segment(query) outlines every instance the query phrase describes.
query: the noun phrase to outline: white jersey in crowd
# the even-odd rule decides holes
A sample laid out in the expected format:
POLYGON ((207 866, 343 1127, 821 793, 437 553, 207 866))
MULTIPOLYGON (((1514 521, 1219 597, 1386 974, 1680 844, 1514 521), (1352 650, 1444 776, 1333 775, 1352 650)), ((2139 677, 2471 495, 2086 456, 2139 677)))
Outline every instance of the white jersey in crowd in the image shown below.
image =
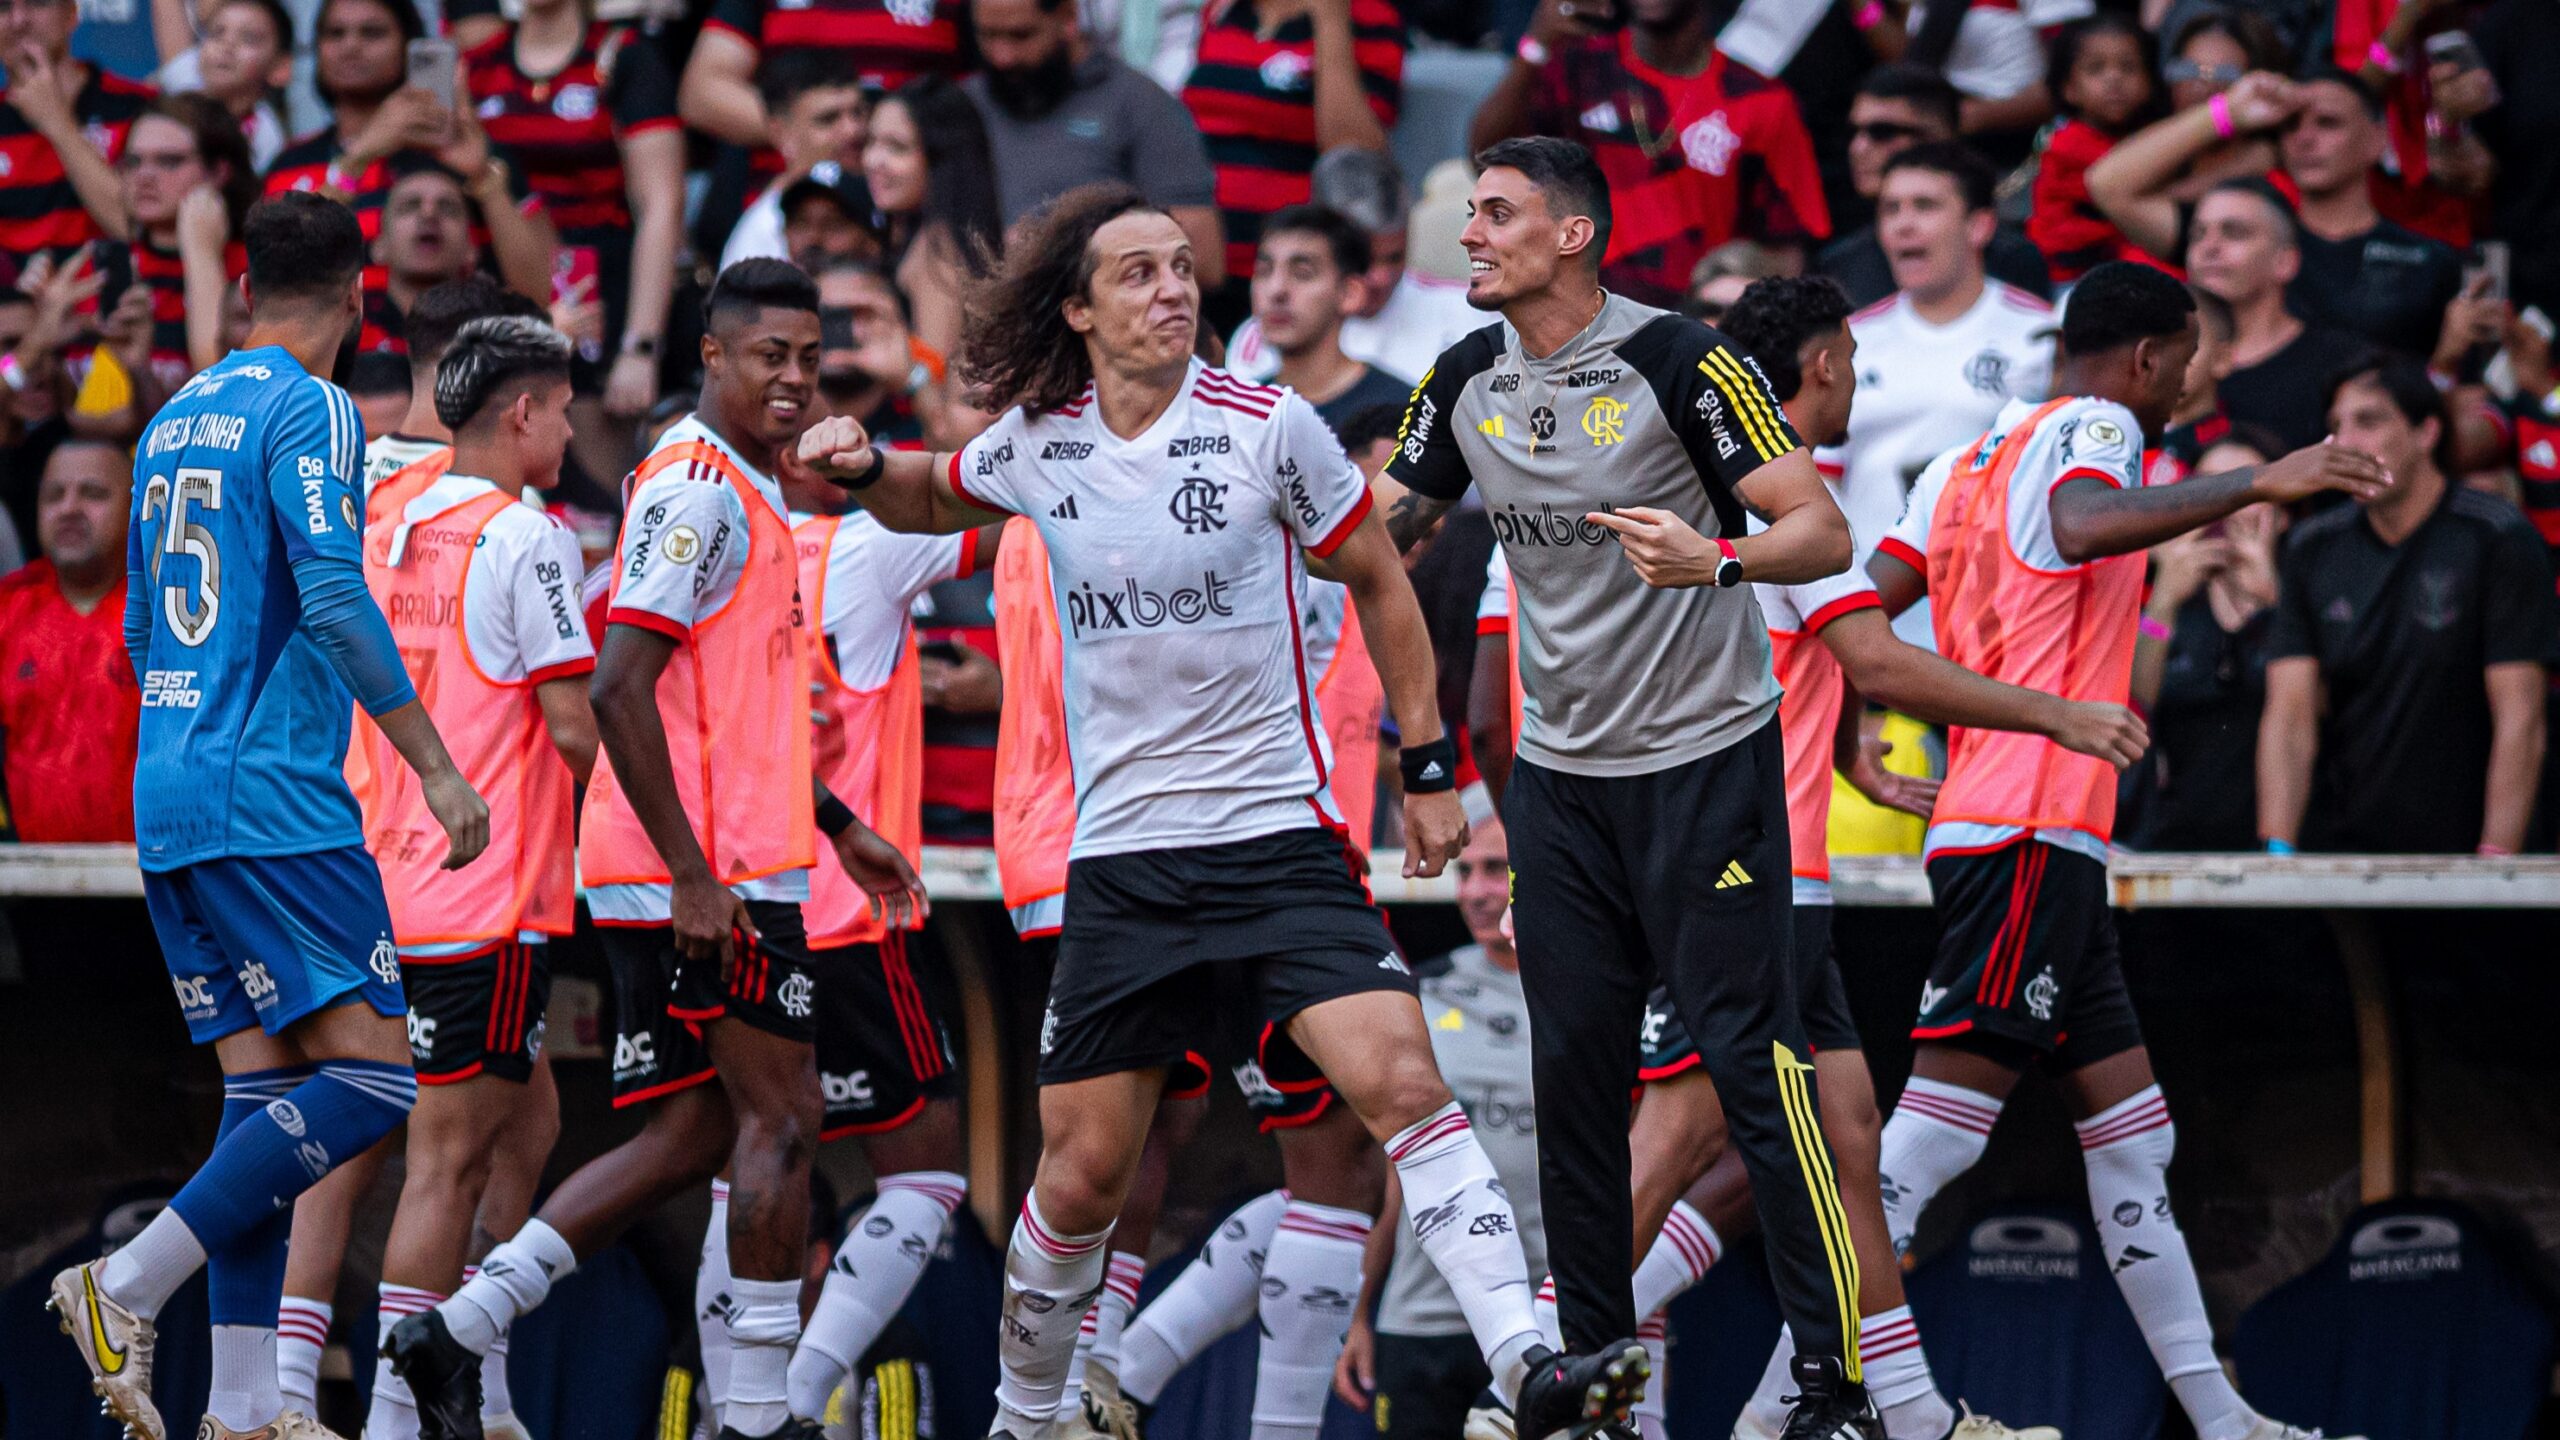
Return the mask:
MULTIPOLYGON (((1431 370, 1446 347, 1487 323, 1487 315, 1466 303, 1466 284, 1430 278, 1408 268, 1382 309, 1374 316, 1345 318, 1339 342, 1345 354, 1396 377, 1419 377, 1431 370)), ((1227 366, 1237 376, 1264 383, 1276 376, 1281 362, 1277 351, 1263 339, 1257 320, 1247 319, 1228 342, 1227 366)))
MULTIPOLYGON (((664 479, 651 484, 625 517, 613 564, 621 569, 621 588, 614 596, 607 623, 637 623, 666 635, 688 636, 697 618, 717 611, 731 599, 750 559, 750 519, 737 488, 712 474, 700 479, 664 479), (665 541, 679 529, 693 537, 670 547, 665 541)), ((592 916, 603 923, 666 924, 671 916, 671 885, 637 883, 596 886, 586 890, 592 916)), ((751 483, 758 496, 787 527, 791 517, 777 482, 748 462, 694 413, 664 431, 649 454, 696 441, 717 448, 751 483)), ((808 896, 808 870, 792 869, 729 886, 742 899, 803 904, 808 896)))
MULTIPOLYGON (((1963 95, 1987 99, 2007 99, 2046 79, 2045 35, 2060 25, 2095 14, 2095 0, 2017 0, 2003 4, 1969 3, 1943 68, 1948 82, 1963 95)), ((1906 23, 1908 33, 1917 36, 1928 12, 1925 4, 1912 8, 1906 23)))
POLYGON ((1340 820, 1326 791, 1332 760, 1306 670, 1304 620, 1308 582, 1300 550, 1329 555, 1370 508, 1367 486, 1315 409, 1292 391, 1249 385, 1194 360, 1177 397, 1143 434, 1125 441, 1106 428, 1091 394, 1035 419, 1015 407, 953 457, 950 482, 976 506, 1030 517, 1048 550, 1061 639, 1064 696, 1078 816, 1071 858, 1222 843, 1340 820))
MULTIPOLYGON (((1450 953, 1448 973, 1421 978, 1418 988, 1436 1062, 1509 1196, 1530 1275, 1543 1275, 1547 1269, 1540 1205, 1534 1104, 1529 1075, 1529 1013, 1518 974, 1492 965, 1483 946, 1469 945, 1450 953)), ((1469 1334, 1467 1322, 1448 1284, 1412 1238, 1409 1225, 1396 1223, 1394 1255, 1382 1291, 1375 1327, 1382 1333, 1411 1337, 1455 1336, 1469 1334)))
MULTIPOLYGON (((520 505, 504 508, 489 520, 470 556, 462 596, 462 639, 474 668, 495 684, 532 684, 583 673, 591 667, 594 651, 579 608, 583 563, 575 533, 535 508, 520 505)), ((487 479, 448 473, 408 502, 400 516, 403 527, 414 527, 496 490, 487 479)), ((417 957, 464 953, 474 942, 401 946, 401 954, 417 957)), ((527 931, 521 938, 530 942, 545 938, 527 931)))
MULTIPOLYGON (((2007 539, 2014 557, 2038 570, 2059 573, 2077 568, 2060 553, 2052 530, 2050 496, 2067 480, 2086 476, 2124 490, 2143 486, 2144 431, 2126 406, 2086 395, 2071 399, 2036 428, 2011 476, 2007 504, 2007 539)), ((1924 470, 1900 519, 1882 539, 1878 548, 1925 574, 1935 511, 1954 466, 1981 447, 1994 443, 2033 413, 2039 403, 2020 399, 2006 404, 1983 433, 1938 456, 1924 470)), ((1932 823, 1925 834, 1924 855, 1947 850, 1983 850, 2006 844, 2021 833, 2019 827, 1964 823, 1932 823)), ((2085 831, 2044 828, 2035 838, 2103 862, 2107 842, 2085 831)))
POLYGON ((390 433, 368 442, 365 448, 361 480, 362 498, 369 502, 374 489, 385 479, 412 464, 451 449, 451 442, 425 439, 390 433))
POLYGON ((1899 515, 1913 478, 1939 453, 1978 437, 2010 399, 2041 401, 2049 390, 2055 314, 2046 302, 1997 281, 1988 281, 1975 305, 1946 325, 1933 325, 1920 316, 1900 292, 1851 316, 1858 384, 1843 445, 1817 458, 1838 464, 1837 490, 1862 563, 1899 515))
MULTIPOLYGON (((889 530, 859 507, 844 516, 831 538, 827 561, 824 614, 817 616, 839 676, 854 690, 874 690, 886 683, 903 657, 914 603, 931 586, 968 575, 976 566, 977 532, 939 535, 908 534, 889 530)), ((814 517, 796 512, 790 518, 795 527, 814 517)))

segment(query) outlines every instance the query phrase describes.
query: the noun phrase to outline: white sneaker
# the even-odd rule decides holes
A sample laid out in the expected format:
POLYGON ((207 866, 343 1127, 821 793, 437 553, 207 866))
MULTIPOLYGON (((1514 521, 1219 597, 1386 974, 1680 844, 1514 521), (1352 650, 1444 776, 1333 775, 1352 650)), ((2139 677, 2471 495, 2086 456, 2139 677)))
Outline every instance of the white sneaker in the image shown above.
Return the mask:
POLYGON ((1490 1404, 1470 1409, 1467 1415, 1462 1434, 1462 1440, 1517 1440, 1516 1418, 1509 1410, 1490 1404))
POLYGON ((2325 1437, 2319 1429, 2299 1427, 2260 1415, 2243 1440, 2367 1440, 2362 1436, 2325 1437))
POLYGON ((2063 1440, 2061 1431, 2054 1427, 2034 1427, 2015 1429, 1994 1418, 1975 1413, 1964 1402, 1959 1401, 1960 1418, 1947 1440, 2063 1440))
POLYGON ((54 1313, 63 1333, 70 1337, 93 1378, 92 1390, 101 1398, 103 1412, 121 1423, 129 1435, 144 1440, 166 1440, 165 1427, 150 1394, 156 1327, 109 1298, 97 1284, 103 1260, 61 1271, 52 1281, 46 1308, 54 1313))
POLYGON ((497 1415, 483 1415, 482 1420, 484 1440, 532 1440, 530 1433, 511 1412, 497 1415))

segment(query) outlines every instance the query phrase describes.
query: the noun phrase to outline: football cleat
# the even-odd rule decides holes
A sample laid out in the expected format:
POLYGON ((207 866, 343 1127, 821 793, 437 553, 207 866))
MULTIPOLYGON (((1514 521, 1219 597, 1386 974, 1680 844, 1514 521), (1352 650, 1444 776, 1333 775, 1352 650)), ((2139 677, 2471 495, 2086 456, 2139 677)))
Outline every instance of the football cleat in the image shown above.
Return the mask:
POLYGON ((135 1440, 165 1440, 165 1426, 150 1396, 156 1328, 152 1322, 142 1319, 106 1295, 99 1284, 102 1260, 62 1271, 52 1280, 47 1307, 55 1316, 63 1333, 70 1337, 91 1374, 93 1392, 100 1397, 102 1413, 119 1422, 135 1440))
POLYGON ((248 1431, 236 1431, 209 1415, 203 1418, 196 1433, 196 1440, 344 1440, 304 1411, 287 1410, 270 1424, 248 1431))
POLYGON ((1626 1340, 1614 1343, 1589 1356, 1558 1355, 1542 1346, 1530 1351, 1512 1417, 1518 1440, 1545 1440, 1560 1434, 1571 1440, 1582 1440, 1626 1419, 1630 1407, 1642 1395, 1651 1374, 1649 1357, 1639 1342, 1626 1340))
POLYGON ((1795 1407, 1781 1433, 1782 1440, 1886 1440, 1885 1430, 1863 1386, 1844 1379, 1841 1362, 1835 1357, 1799 1354, 1792 1360, 1792 1372, 1800 1393, 1788 1399, 1795 1407))
POLYGON ((2325 1437, 2320 1429, 2300 1427, 2259 1416, 2243 1440, 2367 1440, 2362 1436, 2325 1437))
POLYGON ((530 1433, 511 1412, 493 1415, 483 1415, 482 1422, 484 1440, 532 1440, 530 1433))
POLYGON ((2063 1440, 2062 1432, 2056 1427, 2013 1428, 1996 1419, 1974 1413, 1967 1404, 1959 1401, 1960 1418, 1947 1440, 2063 1440))
POLYGON ((1115 1374, 1099 1365, 1087 1365, 1081 1395, 1082 1416, 1085 1426, 1102 1440, 1143 1440, 1142 1419, 1137 1402, 1122 1393, 1115 1374))
POLYGON ((382 1354, 411 1389, 418 1408, 422 1440, 485 1440, 480 1416, 482 1359, 454 1339, 442 1315, 433 1309, 405 1317, 394 1326, 382 1341, 382 1354))
POLYGON ((1467 1415, 1462 1432, 1462 1440, 1516 1440, 1516 1424, 1510 1411, 1491 1390, 1487 1389, 1480 1393, 1467 1415))

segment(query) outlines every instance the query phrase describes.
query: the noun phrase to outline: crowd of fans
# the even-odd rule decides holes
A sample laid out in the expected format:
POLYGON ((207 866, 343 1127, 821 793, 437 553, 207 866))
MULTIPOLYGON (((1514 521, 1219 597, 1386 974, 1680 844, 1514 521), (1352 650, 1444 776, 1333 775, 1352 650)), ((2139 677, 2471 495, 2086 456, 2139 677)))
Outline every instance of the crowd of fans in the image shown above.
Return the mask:
MULTIPOLYGON (((0 743, 11 825, 24 841, 125 840, 136 687, 119 645, 130 446, 164 397, 238 341, 241 217, 260 195, 301 188, 343 198, 374 248, 364 326, 344 375, 380 442, 412 415, 411 318, 433 288, 479 274, 549 311, 579 343, 574 474, 552 500, 597 560, 616 526, 618 481, 645 438, 689 408, 701 288, 727 262, 780 255, 818 274, 826 305, 825 403, 896 440, 953 449, 988 420, 948 376, 974 274, 1043 200, 1095 179, 1134 182, 1188 232, 1223 362, 1304 392, 1358 451, 1384 449, 1399 400, 1447 343, 1486 320, 1463 303, 1462 199, 1396 165, 1408 59, 1437 50, 1478 87, 1465 143, 1564 134, 1594 150, 1614 189, 1608 287, 1711 320, 1757 276, 1820 271, 1857 303, 1860 386, 1846 444, 1824 456, 1864 550, 1884 535, 1920 467, 2047 383, 2056 297, 2095 263, 2133 258, 2183 275, 2199 296, 2207 335, 2175 429, 2153 439, 2153 483, 2275 455, 2330 434, 2383 456, 2401 482, 2386 501, 2313 514, 2252 513, 2157 552, 2135 683, 2157 743, 2126 783, 2127 842, 2155 848, 2501 851, 2543 847, 2548 673, 2560 643, 2560 405, 2550 341, 2560 288, 2560 194, 2560 91, 2528 76, 2560 38, 2549 0, 1594 0, 716 0, 685 7, 600 0, 455 0, 432 22, 406 0, 152 0, 158 72, 128 78, 82 58, 74 0, 0 5, 0 743)), ((928 836, 984 843, 1000 688, 986 579, 951 581, 925 597, 928 836)), ((1464 512, 1416 572, 1443 649, 1467 645, 1489 533, 1464 512)), ((1452 718, 1465 707, 1467 655, 1443 655, 1452 718)))

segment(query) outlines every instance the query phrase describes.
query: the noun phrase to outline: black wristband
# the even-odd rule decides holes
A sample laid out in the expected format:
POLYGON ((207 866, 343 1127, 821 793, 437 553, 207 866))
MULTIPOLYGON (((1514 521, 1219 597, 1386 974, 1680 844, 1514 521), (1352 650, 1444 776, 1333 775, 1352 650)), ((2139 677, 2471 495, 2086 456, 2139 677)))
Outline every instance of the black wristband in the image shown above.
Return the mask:
POLYGON ((857 491, 868 488, 879 480, 885 471, 886 461, 886 450, 875 443, 872 450, 872 461, 859 476, 841 477, 831 474, 826 477, 837 487, 850 491, 857 491))
POLYGON ((831 794, 816 806, 815 817, 818 827, 831 838, 840 836, 857 824, 857 816, 842 799, 831 794))
POLYGON ((1453 741, 1445 736, 1434 741, 1402 748, 1399 757, 1404 790, 1408 794, 1425 794, 1446 792, 1455 789, 1457 752, 1453 741))

